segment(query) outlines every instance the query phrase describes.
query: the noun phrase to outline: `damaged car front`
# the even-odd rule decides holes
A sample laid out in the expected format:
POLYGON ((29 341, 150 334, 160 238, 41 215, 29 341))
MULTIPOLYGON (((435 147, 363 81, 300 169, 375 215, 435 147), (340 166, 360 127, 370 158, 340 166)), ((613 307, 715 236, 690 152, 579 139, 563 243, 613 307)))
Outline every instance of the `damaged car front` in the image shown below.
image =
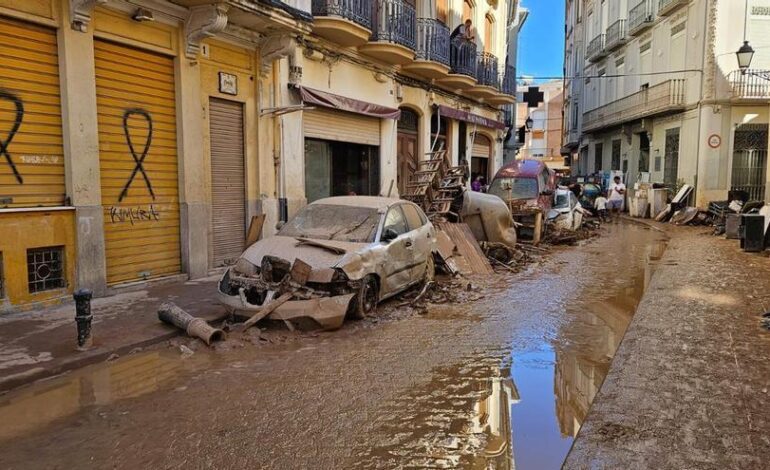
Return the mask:
POLYGON ((423 280, 433 268, 431 251, 435 242, 434 230, 417 206, 407 202, 383 198, 353 196, 323 199, 307 206, 281 228, 278 234, 255 243, 223 275, 218 285, 219 298, 231 311, 277 320, 285 320, 300 324, 310 321, 326 329, 340 328, 346 316, 361 318, 374 311, 379 301, 423 280), (418 217, 421 226, 407 230, 407 214, 418 217), (387 226, 396 210, 404 229, 387 226), (392 273, 401 260, 406 268, 399 273, 392 273))

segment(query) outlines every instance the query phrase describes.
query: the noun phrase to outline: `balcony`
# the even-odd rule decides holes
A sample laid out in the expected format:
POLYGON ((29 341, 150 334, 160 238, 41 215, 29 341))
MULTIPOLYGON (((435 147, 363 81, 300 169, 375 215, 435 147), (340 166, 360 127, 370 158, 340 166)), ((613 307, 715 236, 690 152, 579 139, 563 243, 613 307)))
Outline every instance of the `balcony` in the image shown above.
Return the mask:
POLYGON ((372 35, 368 43, 359 47, 360 52, 392 65, 402 65, 412 62, 415 56, 416 40, 416 19, 415 8, 404 0, 375 0, 375 11, 373 12, 372 35))
POLYGON ((588 61, 594 62, 599 60, 607 55, 605 48, 605 34, 600 34, 590 41, 586 50, 586 57, 588 61))
POLYGON ((494 55, 488 52, 481 52, 478 56, 476 68, 476 75, 477 85, 468 90, 469 94, 479 99, 488 99, 494 97, 499 94, 500 85, 499 78, 498 58, 494 55))
POLYGON ((582 128, 584 133, 591 132, 644 118, 674 113, 685 109, 685 79, 671 79, 600 107, 584 113, 582 128))
POLYGON ((515 96, 516 94, 516 69, 512 66, 506 66, 504 71, 500 77, 500 90, 494 97, 490 97, 488 100, 491 104, 498 105, 515 104, 516 100, 515 96))
POLYGON ((629 35, 634 36, 638 35, 653 25, 655 18, 653 14, 653 0, 642 0, 641 2, 631 9, 629 14, 628 33, 629 35))
POLYGON ((743 74, 739 71, 730 72, 728 78, 731 88, 731 94, 733 99, 746 100, 770 100, 770 70, 748 70, 743 74))
POLYGON ((437 79, 446 77, 450 70, 450 32, 448 27, 436 19, 430 18, 420 18, 416 20, 417 30, 417 44, 415 61, 403 67, 404 70, 429 79, 437 79))
POLYGON ((356 46, 362 46, 368 42, 372 34, 372 0, 312 0, 312 12, 314 17, 313 32, 319 36, 345 47, 356 46))
POLYGON ((689 3, 690 0, 658 0, 658 15, 664 17, 662 16, 667 16, 680 7, 689 3))
POLYGON ((461 39, 457 39, 454 41, 450 41, 450 74, 447 76, 438 80, 438 83, 448 88, 455 90, 467 89, 475 85, 476 79, 477 47, 475 43, 461 39))
POLYGON ((613 51, 622 45, 626 43, 626 19, 621 19, 616 21, 607 29, 606 36, 606 43, 605 48, 607 52, 613 51))

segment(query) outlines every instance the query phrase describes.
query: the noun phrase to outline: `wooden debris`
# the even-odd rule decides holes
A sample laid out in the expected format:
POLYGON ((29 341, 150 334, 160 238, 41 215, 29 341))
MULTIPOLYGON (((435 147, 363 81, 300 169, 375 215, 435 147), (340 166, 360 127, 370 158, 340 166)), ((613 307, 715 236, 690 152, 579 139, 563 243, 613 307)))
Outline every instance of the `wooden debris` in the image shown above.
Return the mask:
POLYGON ((249 247, 258 241, 261 237, 266 216, 264 214, 260 214, 252 217, 248 230, 246 240, 246 247, 249 247))
POLYGON ((264 306, 243 324, 243 331, 248 329, 260 320, 268 316, 279 307, 291 299, 294 293, 290 292, 286 292, 276 299, 274 299, 264 306))
POLYGON ((467 274, 490 275, 495 272, 480 247, 467 224, 447 223, 443 222, 435 224, 440 231, 444 232, 455 246, 452 258, 455 262, 460 273, 467 274))

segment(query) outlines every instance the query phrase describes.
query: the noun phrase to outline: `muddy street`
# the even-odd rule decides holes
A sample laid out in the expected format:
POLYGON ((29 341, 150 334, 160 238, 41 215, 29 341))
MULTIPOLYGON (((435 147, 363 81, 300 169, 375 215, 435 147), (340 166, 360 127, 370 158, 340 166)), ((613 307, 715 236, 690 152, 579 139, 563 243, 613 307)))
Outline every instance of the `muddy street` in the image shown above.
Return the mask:
POLYGON ((478 300, 462 304, 429 306, 427 312, 394 310, 393 300, 380 318, 347 324, 339 331, 298 334, 271 332, 269 341, 228 341, 214 351, 182 340, 192 350, 181 354, 178 342, 139 352, 0 396, 0 468, 494 468, 543 469, 560 467, 606 373, 657 261, 666 247, 663 234, 639 225, 619 222, 602 230, 602 236, 578 246, 555 249, 544 261, 519 274, 498 275, 492 285, 477 292, 478 300))

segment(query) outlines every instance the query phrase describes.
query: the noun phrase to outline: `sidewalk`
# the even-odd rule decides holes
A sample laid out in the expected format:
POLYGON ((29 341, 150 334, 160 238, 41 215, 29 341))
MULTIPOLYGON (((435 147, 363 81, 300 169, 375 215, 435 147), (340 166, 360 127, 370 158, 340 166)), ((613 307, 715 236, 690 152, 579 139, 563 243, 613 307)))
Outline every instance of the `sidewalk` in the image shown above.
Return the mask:
POLYGON ((225 309, 216 301, 214 289, 218 276, 199 280, 158 286, 108 297, 96 299, 92 302, 93 323, 92 328, 94 348, 86 352, 76 351, 77 331, 74 319, 75 309, 73 302, 49 308, 0 316, 0 393, 19 385, 107 359, 112 354, 124 354, 134 349, 166 340, 179 334, 180 330, 161 323, 157 317, 157 308, 163 301, 172 301, 193 315, 211 321, 225 316, 225 309))
POLYGON ((761 326, 761 314, 770 310, 770 259, 767 254, 760 255, 741 252, 737 241, 710 236, 708 227, 664 227, 672 239, 613 361, 608 375, 580 431, 564 466, 568 469, 601 468, 766 468, 770 455, 770 333, 761 326))

